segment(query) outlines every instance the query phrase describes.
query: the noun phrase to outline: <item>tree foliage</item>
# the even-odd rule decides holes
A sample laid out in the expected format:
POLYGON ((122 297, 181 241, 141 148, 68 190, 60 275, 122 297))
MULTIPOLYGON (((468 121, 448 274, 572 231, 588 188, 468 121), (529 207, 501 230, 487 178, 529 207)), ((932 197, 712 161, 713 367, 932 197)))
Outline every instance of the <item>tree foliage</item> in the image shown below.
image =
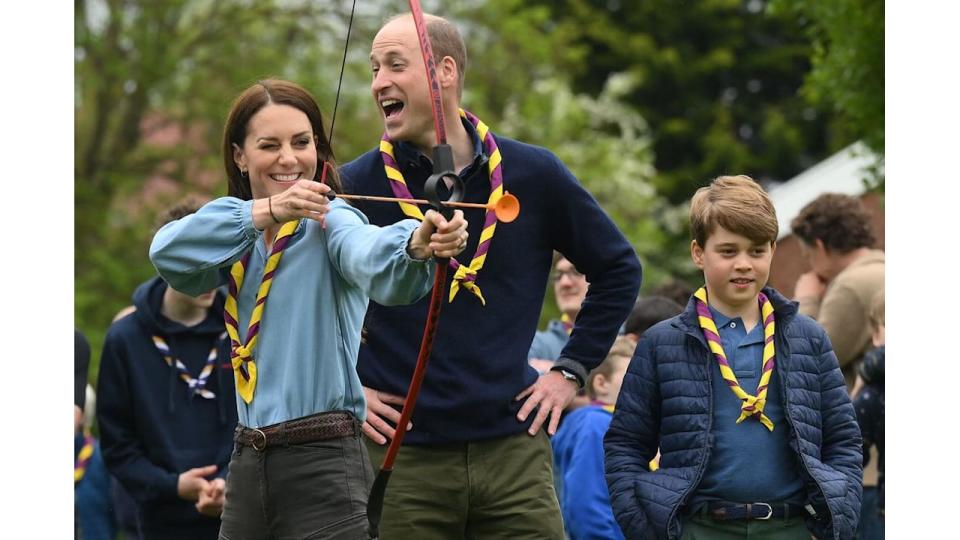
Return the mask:
POLYGON ((620 0, 534 0, 538 4, 549 7, 554 32, 563 33, 591 52, 583 61, 564 65, 565 70, 574 74, 575 89, 596 95, 611 73, 624 72, 633 75, 638 83, 626 100, 650 123, 657 173, 652 180, 658 191, 675 204, 689 199, 695 189, 721 174, 748 174, 761 181, 787 179, 853 141, 831 130, 831 115, 821 107, 806 102, 799 91, 810 65, 811 44, 795 15, 765 13, 765 0, 649 0, 642 2, 624 2, 620 0))
POLYGON ((881 0, 835 0, 828 2, 812 0, 777 0, 771 4, 771 12, 792 15, 803 21, 808 34, 813 42, 812 68, 808 74, 803 89, 809 100, 827 106, 840 117, 837 128, 849 139, 861 139, 882 159, 885 149, 884 127, 885 123, 885 72, 884 55, 885 3, 881 0))

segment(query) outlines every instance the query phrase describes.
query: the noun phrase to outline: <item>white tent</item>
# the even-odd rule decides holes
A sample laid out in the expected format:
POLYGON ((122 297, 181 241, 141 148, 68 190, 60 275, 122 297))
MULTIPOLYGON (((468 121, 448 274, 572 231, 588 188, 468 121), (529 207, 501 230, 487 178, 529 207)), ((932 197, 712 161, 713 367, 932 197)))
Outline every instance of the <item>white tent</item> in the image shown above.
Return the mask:
POLYGON ((790 223, 803 207, 821 194, 828 192, 859 196, 867 190, 864 180, 869 176, 868 169, 876 163, 877 156, 862 143, 858 142, 849 146, 791 179, 769 189, 769 194, 774 204, 778 216, 779 240, 791 234, 790 223))

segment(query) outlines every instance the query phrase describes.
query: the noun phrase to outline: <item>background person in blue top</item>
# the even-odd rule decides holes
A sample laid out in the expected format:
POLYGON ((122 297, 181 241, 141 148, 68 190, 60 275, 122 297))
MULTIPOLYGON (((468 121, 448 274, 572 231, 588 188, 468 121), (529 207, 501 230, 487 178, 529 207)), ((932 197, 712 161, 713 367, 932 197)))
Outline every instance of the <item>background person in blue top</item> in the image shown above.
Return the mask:
MULTIPOLYGON (((569 338, 587 291, 588 283, 585 276, 577 270, 572 263, 559 253, 555 253, 553 268, 550 278, 553 286, 556 303, 561 313, 561 320, 550 320, 546 330, 536 332, 528 354, 528 362, 542 375, 549 373, 554 364, 560 357, 561 353, 569 338)), ((567 412, 588 404, 589 400, 585 387, 579 389, 576 395, 564 409, 567 412)))
MULTIPOLYGON (((104 456, 109 471, 134 499, 142 538, 217 538, 222 495, 237 417, 233 403, 234 387, 222 314, 225 295, 212 289, 190 296, 172 289, 157 275, 138 287, 133 296, 134 310, 114 322, 107 332, 101 357, 98 416, 104 456), (200 392, 189 387, 176 363, 180 362, 189 378, 204 381, 200 392)), ((176 220, 195 211, 200 204, 187 201, 168 210, 160 221, 176 220)))
POLYGON ((560 355, 564 346, 567 342, 587 292, 588 283, 584 275, 578 271, 570 261, 558 253, 555 258, 551 275, 556 303, 561 313, 561 320, 550 320, 546 330, 536 332, 528 354, 528 360, 540 373, 548 372, 560 355))
MULTIPOLYGON (((589 370, 602 361, 635 299, 642 275, 635 251, 596 202, 552 152, 496 135, 477 119, 458 115, 467 53, 458 30, 447 21, 427 15, 426 20, 436 62, 449 143, 453 149, 455 168, 464 180, 466 202, 488 202, 500 172, 503 187, 520 199, 522 208, 516 221, 490 228, 483 210, 467 210, 470 240, 456 272, 449 270, 453 300, 444 306, 430 362, 412 420, 386 491, 381 526, 381 538, 562 538, 562 520, 553 485, 551 447, 542 427, 554 434, 560 413, 585 381, 589 370), (554 251, 564 254, 591 282, 570 339, 550 373, 539 377, 526 359, 538 323, 554 251)), ((392 196, 400 181, 386 177, 389 160, 413 196, 419 196, 433 167, 427 156, 435 141, 426 75, 413 20, 407 15, 392 19, 376 35, 371 50, 372 95, 384 121, 386 140, 341 169, 349 193, 392 196)), ((358 367, 370 410, 364 427, 375 466, 379 466, 400 415, 399 408, 410 381, 422 336, 428 301, 392 308, 374 300, 367 313, 365 344, 361 348, 358 367)), ((358 204, 374 224, 388 225, 408 217, 398 204, 358 204)))
POLYGON ((210 202, 193 215, 164 226, 156 235, 150 249, 152 261, 172 287, 190 294, 229 283, 231 290, 225 310, 233 344, 231 361, 237 383, 239 425, 235 433, 236 447, 230 462, 220 537, 232 540, 272 538, 361 538, 367 535, 366 502, 373 475, 359 435, 366 405, 355 369, 362 320, 369 298, 387 305, 417 301, 430 290, 434 265, 430 257, 452 257, 464 248, 468 232, 461 212, 448 221, 432 210, 421 224, 411 219, 385 228, 369 225, 364 215, 341 200, 330 201, 324 194, 341 190, 335 172, 327 185, 319 183, 323 160, 332 162, 332 152, 325 135, 319 108, 311 95, 293 82, 265 79, 247 89, 234 102, 225 127, 223 149, 230 195, 210 202))
POLYGON ((760 186, 746 176, 722 176, 697 192, 691 202, 692 259, 704 274, 706 287, 692 297, 684 313, 651 327, 641 338, 623 383, 616 410, 605 439, 606 473, 614 513, 627 538, 756 538, 809 539, 811 532, 818 538, 852 539, 860 511, 861 439, 842 374, 825 331, 810 318, 797 313, 797 306, 766 285, 777 236, 777 221, 773 204, 760 186), (719 343, 731 370, 721 370, 718 351, 707 346, 719 343), (648 464, 660 444, 660 469, 651 473, 648 464), (772 364, 765 400, 758 383, 772 364), (746 398, 733 392, 733 377, 746 398), (761 308, 762 294, 770 300, 761 308))
POLYGON ((562 478, 559 496, 566 532, 571 540, 603 540, 622 539, 623 535, 613 515, 604 474, 603 438, 608 428, 624 376, 636 345, 635 341, 625 336, 618 336, 604 361, 590 372, 586 388, 591 404, 568 413, 552 441, 557 472, 562 478))

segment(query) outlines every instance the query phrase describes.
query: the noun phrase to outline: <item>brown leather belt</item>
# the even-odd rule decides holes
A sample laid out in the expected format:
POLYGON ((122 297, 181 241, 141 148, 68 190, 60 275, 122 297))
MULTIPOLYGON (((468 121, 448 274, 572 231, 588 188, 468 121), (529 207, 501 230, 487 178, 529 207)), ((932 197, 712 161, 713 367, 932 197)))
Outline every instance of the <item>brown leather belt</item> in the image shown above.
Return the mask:
POLYGON ((261 428, 250 428, 238 425, 235 431, 234 440, 239 444, 249 446, 258 451, 262 451, 269 447, 281 446, 313 442, 353 436, 359 433, 359 424, 354 416, 348 412, 337 411, 317 414, 261 428))

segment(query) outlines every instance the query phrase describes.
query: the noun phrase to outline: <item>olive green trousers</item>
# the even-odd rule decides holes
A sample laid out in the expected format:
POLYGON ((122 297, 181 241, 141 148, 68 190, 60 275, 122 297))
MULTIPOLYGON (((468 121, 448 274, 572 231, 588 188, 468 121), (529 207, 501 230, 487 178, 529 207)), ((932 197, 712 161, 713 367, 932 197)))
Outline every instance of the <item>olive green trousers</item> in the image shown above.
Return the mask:
MULTIPOLYGON (((562 519, 554 486, 551 445, 547 436, 542 430, 533 438, 525 432, 501 438, 476 442, 429 446, 403 446, 400 450, 386 490, 379 540, 524 539, 562 540, 564 536, 562 519)), ((365 438, 374 472, 379 471, 387 447, 378 445, 365 438)))

